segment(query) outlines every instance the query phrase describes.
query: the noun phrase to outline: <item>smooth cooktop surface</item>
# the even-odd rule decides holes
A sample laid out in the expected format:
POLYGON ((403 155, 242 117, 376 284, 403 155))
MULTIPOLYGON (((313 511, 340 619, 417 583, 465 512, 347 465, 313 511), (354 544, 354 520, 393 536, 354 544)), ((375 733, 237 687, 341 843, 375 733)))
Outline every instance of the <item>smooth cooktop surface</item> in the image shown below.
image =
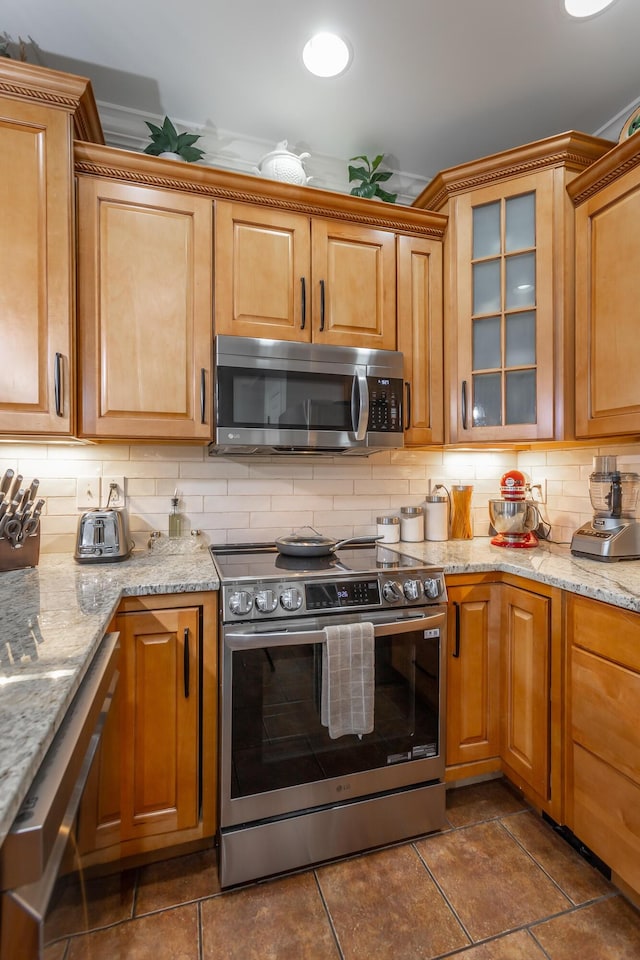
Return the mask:
MULTIPOLYGON (((367 573, 388 570, 391 574, 393 570, 424 569, 428 567, 424 562, 381 546, 361 548, 346 547, 326 556, 314 557, 291 556, 280 554, 274 545, 254 545, 255 549, 239 547, 242 552, 220 554, 215 544, 210 549, 222 581, 257 580, 268 578, 307 578, 319 576, 367 573)), ((230 547, 224 546, 225 552, 230 547)))

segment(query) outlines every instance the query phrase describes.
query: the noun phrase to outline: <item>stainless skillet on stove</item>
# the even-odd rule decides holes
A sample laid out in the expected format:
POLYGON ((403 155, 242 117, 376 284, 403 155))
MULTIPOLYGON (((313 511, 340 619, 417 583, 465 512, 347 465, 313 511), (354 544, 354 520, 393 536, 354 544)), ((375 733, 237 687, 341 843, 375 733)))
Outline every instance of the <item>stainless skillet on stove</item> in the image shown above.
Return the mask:
POLYGON ((310 527, 305 527, 301 531, 276 539, 275 544, 279 552, 287 556, 302 557, 318 557, 331 555, 344 546, 355 544, 375 545, 379 539, 375 537, 355 537, 338 540, 322 535, 310 527))

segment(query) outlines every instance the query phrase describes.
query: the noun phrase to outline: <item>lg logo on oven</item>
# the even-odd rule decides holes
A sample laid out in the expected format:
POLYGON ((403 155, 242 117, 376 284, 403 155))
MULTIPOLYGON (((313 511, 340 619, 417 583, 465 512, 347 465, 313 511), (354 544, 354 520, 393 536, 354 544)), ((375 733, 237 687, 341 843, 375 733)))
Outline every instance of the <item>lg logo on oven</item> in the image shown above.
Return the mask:
POLYGON ((337 785, 336 790, 337 793, 345 792, 351 790, 351 784, 349 783, 344 783, 346 784, 341 784, 337 785))

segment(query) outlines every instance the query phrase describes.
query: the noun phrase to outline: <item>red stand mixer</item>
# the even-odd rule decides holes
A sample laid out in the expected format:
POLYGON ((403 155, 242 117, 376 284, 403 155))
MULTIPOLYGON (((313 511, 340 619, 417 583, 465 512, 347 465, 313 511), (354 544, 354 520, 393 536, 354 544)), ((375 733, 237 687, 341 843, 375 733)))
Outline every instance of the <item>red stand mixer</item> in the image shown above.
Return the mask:
POLYGON ((525 475, 517 470, 509 470, 500 478, 500 489, 503 499, 490 499, 488 503, 491 523, 497 533, 491 540, 491 544, 502 547, 529 548, 536 547, 539 542, 534 530, 538 525, 540 518, 537 508, 533 501, 527 498, 528 486, 525 475))

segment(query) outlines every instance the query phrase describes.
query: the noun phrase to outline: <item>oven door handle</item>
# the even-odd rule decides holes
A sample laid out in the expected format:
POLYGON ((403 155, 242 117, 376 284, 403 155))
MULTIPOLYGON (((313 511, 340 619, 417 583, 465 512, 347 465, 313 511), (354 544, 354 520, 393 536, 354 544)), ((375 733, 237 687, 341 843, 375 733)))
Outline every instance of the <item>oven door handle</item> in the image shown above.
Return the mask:
MULTIPOLYGON (((285 631, 250 633, 224 633, 224 642, 229 649, 258 649, 263 647, 288 646, 302 644, 323 643, 326 638, 323 630, 296 630, 289 632, 285 631)), ((374 632, 376 637, 380 637, 430 629, 444 625, 444 614, 440 613, 425 617, 424 614, 412 619, 401 620, 380 624, 374 624, 374 632)))

